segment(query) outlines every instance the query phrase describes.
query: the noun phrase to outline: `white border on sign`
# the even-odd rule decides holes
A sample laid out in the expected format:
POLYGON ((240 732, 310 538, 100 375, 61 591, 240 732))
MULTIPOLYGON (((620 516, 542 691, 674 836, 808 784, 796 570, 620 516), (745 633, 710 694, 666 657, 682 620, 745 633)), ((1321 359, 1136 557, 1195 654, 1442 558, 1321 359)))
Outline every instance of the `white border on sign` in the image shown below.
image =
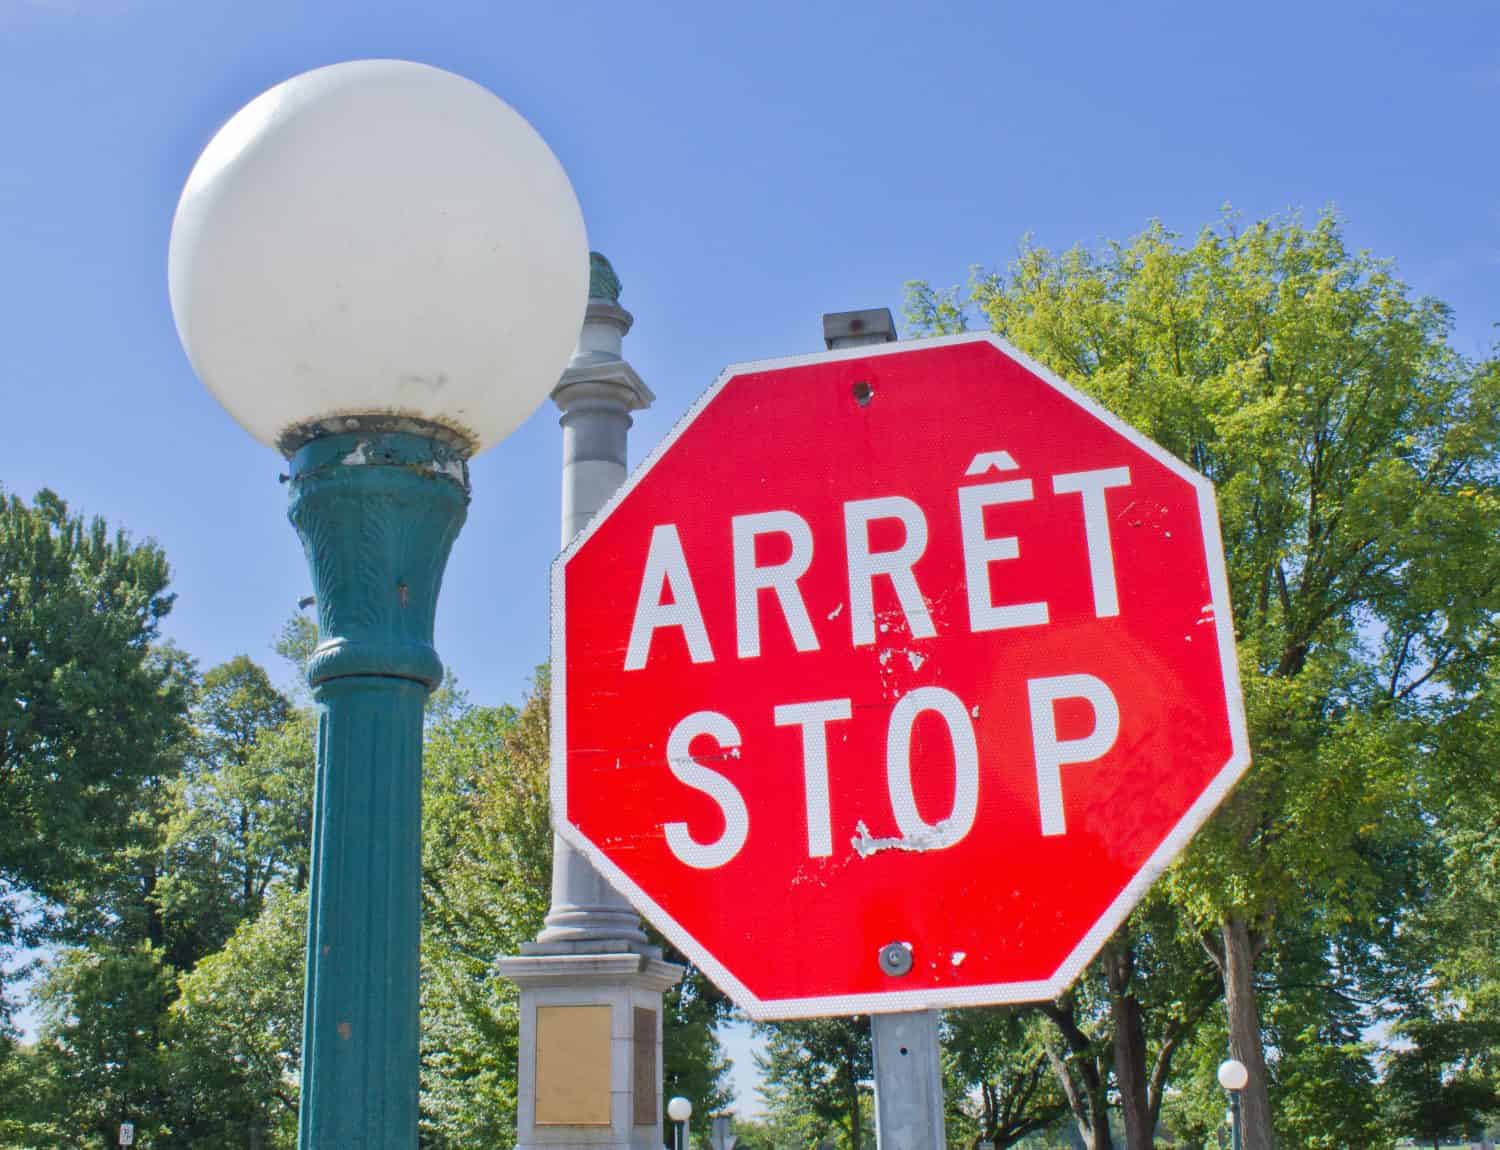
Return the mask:
POLYGON ((1249 745, 1234 638, 1227 575, 1212 482, 1041 365, 989 332, 966 334, 864 346, 732 365, 702 394, 554 562, 551 571, 551 812, 554 831, 582 855, 684 954, 753 1019, 760 1021, 834 1015, 866 1014, 1043 1001, 1059 997, 1090 962, 1152 884, 1186 846, 1249 766, 1249 745), (1231 738, 1231 757, 1129 883, 1049 978, 1045 980, 786 999, 761 999, 755 995, 619 867, 566 819, 566 675, 564 571, 569 560, 662 458, 729 381, 741 375, 892 354, 910 354, 981 341, 991 345, 1193 486, 1197 493, 1231 738))

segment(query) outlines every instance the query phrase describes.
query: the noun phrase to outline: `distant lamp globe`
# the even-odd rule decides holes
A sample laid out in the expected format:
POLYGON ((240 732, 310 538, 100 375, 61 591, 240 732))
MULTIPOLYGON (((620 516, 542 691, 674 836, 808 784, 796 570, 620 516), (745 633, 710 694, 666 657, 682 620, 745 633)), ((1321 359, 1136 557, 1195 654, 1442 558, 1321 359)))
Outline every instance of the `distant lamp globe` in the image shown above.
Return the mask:
POLYGON ((303 442, 364 417, 431 424, 451 434, 466 456, 497 443, 517 427, 550 392, 576 345, 588 296, 589 258, 582 216, 567 175, 544 141, 520 115, 488 90, 467 79, 427 65, 397 60, 361 60, 315 69, 279 84, 240 109, 213 137, 187 179, 174 217, 169 249, 169 288, 176 327, 196 374, 233 417, 257 439, 290 455, 303 442))
POLYGON ((1232 1058, 1222 1062, 1218 1068, 1217 1075, 1220 1084, 1226 1091, 1237 1092, 1245 1088, 1248 1082, 1248 1071, 1244 1064, 1238 1060, 1232 1058))
POLYGON ((667 1112, 670 1119, 677 1122, 685 1122, 690 1118, 693 1110, 691 1102, 686 1098, 679 1096, 671 1098, 667 1106, 667 1112))

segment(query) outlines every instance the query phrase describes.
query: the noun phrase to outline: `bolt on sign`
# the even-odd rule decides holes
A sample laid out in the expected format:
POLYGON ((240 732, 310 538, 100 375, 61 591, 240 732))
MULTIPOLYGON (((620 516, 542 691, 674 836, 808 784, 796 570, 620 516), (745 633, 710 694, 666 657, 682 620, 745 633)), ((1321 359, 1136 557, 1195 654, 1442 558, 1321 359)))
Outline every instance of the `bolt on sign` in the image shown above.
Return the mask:
POLYGON ((976 334, 731 367, 553 565, 553 811, 557 830, 754 1018, 912 1010, 1052 998, 1070 983, 1246 769, 1248 754, 1222 548, 1210 481, 997 338, 976 334))

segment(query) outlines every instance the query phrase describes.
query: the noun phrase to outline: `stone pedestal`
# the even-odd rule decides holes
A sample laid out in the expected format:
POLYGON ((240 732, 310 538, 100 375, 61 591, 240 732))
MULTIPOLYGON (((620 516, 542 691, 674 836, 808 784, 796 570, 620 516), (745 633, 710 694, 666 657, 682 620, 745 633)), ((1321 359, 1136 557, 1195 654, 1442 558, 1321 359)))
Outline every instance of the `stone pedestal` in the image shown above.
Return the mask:
POLYGON ((650 953, 532 953, 500 959, 499 971, 521 988, 517 1150, 660 1150, 662 1139, 662 994, 682 978, 682 969, 650 953))

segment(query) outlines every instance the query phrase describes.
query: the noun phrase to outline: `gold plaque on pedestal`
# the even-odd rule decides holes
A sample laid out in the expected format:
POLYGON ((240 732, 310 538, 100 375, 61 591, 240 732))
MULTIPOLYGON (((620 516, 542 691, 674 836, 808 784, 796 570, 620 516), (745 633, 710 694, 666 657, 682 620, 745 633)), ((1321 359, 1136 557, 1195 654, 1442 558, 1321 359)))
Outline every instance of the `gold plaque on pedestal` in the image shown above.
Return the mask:
POLYGON ((537 1125, 611 1126, 611 1007, 607 1005, 579 1005, 575 1006, 537 1006, 536 1030, 535 1121, 537 1125))

